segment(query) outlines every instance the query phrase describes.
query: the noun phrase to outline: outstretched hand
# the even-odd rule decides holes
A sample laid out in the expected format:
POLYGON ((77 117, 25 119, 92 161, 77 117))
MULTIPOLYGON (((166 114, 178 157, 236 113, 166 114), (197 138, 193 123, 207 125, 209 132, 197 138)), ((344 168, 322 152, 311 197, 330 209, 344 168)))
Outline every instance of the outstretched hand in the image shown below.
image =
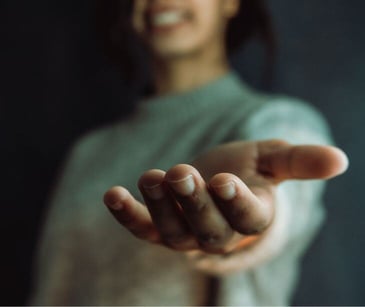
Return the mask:
POLYGON ((327 179, 343 173, 347 169, 348 161, 346 155, 339 149, 329 146, 306 145, 294 146, 279 140, 252 142, 235 142, 221 145, 198 157, 191 165, 181 164, 174 166, 166 172, 162 170, 147 170, 139 179, 138 185, 146 204, 139 203, 124 187, 114 187, 105 193, 104 201, 118 222, 138 238, 182 251, 200 250, 206 253, 226 253, 239 249, 255 240, 270 226, 275 214, 275 187, 283 181, 291 179, 327 179))

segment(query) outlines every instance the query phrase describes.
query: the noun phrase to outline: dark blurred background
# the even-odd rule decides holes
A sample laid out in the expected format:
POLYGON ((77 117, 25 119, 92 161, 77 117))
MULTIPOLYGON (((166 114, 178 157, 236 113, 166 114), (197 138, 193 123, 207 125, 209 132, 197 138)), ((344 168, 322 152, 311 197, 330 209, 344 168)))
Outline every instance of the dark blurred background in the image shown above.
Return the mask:
MULTIPOLYGON (((0 85, 1 195, 1 226, 2 245, 0 305, 25 305, 31 282, 31 265, 44 211, 50 191, 55 182, 65 154, 74 140, 84 132, 127 114, 136 98, 136 93, 126 86, 118 71, 103 56, 95 36, 92 23, 94 1, 51 1, 3 0, 0 4, 0 85)), ((352 163, 348 173, 331 181, 325 197, 328 214, 327 221, 322 231, 303 260, 303 272, 293 304, 308 305, 365 305, 364 285, 365 281, 365 242, 364 229, 365 207, 362 201, 364 164, 363 153, 365 146, 364 130, 365 72, 365 0, 269 0, 279 41, 279 48, 273 84, 270 90, 296 96, 309 101, 324 113, 331 125, 337 144, 347 152, 352 163)), ((249 83, 261 89, 259 72, 262 68, 263 50, 253 43, 234 57, 233 62, 239 73, 249 83)))

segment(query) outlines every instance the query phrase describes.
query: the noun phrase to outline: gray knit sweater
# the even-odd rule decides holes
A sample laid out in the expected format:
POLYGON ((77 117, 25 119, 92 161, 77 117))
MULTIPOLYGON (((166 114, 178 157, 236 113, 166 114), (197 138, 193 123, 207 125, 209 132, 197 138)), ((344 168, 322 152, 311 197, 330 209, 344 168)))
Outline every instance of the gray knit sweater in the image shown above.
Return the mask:
MULTIPOLYGON (((116 222, 102 203, 102 196, 109 187, 122 184, 140 199, 136 184, 139 177, 146 169, 157 168, 166 170, 177 163, 189 163, 200 153, 221 143, 236 140, 251 140, 280 138, 296 144, 302 143, 325 144, 330 142, 330 136, 324 120, 312 107, 298 100, 282 96, 271 96, 258 93, 242 83, 233 72, 198 89, 185 93, 149 99, 141 102, 136 111, 129 118, 93 132, 82 138, 72 149, 53 199, 47 219, 39 250, 35 288, 30 303, 45 305, 195 305, 205 301, 207 278, 201 273, 194 271, 188 260, 183 254, 136 239, 116 222)), ((220 305, 288 305, 296 285, 301 257, 323 220, 324 214, 321 202, 323 181, 291 181, 281 185, 277 191, 276 218, 280 220, 269 243, 275 251, 269 258, 257 253, 262 262, 259 266, 221 278, 221 287, 217 297, 220 305)))

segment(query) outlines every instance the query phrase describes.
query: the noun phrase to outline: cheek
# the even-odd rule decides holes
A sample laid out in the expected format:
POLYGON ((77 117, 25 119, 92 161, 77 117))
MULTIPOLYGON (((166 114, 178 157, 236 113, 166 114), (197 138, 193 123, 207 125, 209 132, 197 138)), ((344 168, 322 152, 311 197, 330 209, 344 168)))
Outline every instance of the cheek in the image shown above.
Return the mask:
POLYGON ((204 43, 208 43, 209 41, 214 40, 220 37, 224 31, 224 21, 218 6, 210 6, 210 7, 200 8, 199 14, 197 14, 196 25, 195 29, 196 31, 196 38, 200 40, 204 43))

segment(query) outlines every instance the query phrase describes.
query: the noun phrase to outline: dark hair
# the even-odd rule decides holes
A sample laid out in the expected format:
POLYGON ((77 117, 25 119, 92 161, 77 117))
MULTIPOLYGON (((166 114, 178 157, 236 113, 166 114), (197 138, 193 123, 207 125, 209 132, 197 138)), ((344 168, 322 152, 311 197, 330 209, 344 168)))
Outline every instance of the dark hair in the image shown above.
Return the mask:
MULTIPOLYGON (((121 68, 129 80, 138 80, 142 68, 140 62, 136 60, 136 54, 140 49, 138 40, 133 32, 131 20, 131 13, 133 6, 133 0, 96 0, 96 23, 98 36, 102 43, 108 57, 121 68)), ((265 0, 241 0, 240 8, 238 13, 229 23, 226 36, 226 44, 228 53, 231 54, 246 43, 250 38, 257 37, 265 45, 267 62, 266 69, 269 74, 272 68, 275 51, 275 38, 272 26, 271 18, 266 5, 265 0)))

